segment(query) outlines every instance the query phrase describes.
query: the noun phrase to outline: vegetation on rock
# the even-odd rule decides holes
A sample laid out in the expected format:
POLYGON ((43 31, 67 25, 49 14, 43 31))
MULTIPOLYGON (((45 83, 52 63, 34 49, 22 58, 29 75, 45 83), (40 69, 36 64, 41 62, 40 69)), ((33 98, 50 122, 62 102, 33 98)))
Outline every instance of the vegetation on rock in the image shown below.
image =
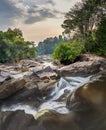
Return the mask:
POLYGON ((53 54, 53 58, 58 60, 62 63, 65 64, 69 64, 73 62, 74 62, 75 59, 80 55, 83 50, 84 47, 83 44, 80 43, 76 41, 71 42, 73 43, 63 42, 65 43, 60 43, 56 48, 53 54))

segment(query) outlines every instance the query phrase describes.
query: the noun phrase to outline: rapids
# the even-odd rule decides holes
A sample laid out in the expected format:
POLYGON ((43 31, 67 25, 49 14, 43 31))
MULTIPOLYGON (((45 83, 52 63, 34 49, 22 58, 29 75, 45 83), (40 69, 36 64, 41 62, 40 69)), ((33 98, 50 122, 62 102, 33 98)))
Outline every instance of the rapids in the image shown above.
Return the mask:
POLYGON ((69 94, 71 94, 76 89, 81 86, 89 82, 90 82, 90 78, 92 76, 87 77, 67 77, 63 78, 63 77, 55 84, 54 89, 51 93, 50 92, 49 98, 45 97, 43 97, 45 100, 46 101, 37 108, 34 107, 34 108, 30 106, 23 104, 17 103, 19 104, 14 104, 10 106, 3 105, 1 108, 1 111, 9 111, 24 110, 25 112, 25 113, 34 115, 34 116, 40 111, 45 109, 49 109, 54 110, 60 113, 67 113, 69 112, 67 108, 66 107, 66 102, 64 100, 67 98, 69 94), (60 99, 65 99, 63 100, 60 99))

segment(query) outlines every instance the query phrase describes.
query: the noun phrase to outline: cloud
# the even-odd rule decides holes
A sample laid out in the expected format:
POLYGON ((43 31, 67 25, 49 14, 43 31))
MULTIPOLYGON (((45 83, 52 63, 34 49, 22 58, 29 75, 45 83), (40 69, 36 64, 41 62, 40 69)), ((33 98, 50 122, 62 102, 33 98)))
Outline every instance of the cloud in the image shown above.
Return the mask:
POLYGON ((49 18, 56 18, 61 15, 62 15, 61 12, 58 11, 54 9, 55 4, 56 3, 51 0, 44 0, 46 1, 42 3, 44 4, 39 4, 41 3, 40 0, 38 2, 38 3, 36 2, 38 1, 34 2, 31 0, 27 0, 27 2, 24 0, 16 0, 18 1, 12 0, 0 0, 0 19, 3 19, 0 22, 0 26, 13 25, 14 25, 14 21, 18 21, 19 20, 24 23, 26 24, 30 24, 38 22, 45 20, 49 18))
POLYGON ((38 22, 45 20, 49 18, 57 18, 57 15, 59 12, 48 10, 50 9, 42 8, 44 9, 34 10, 32 9, 27 12, 29 13, 26 20, 25 21, 26 24, 30 24, 38 22))
POLYGON ((22 11, 22 9, 16 6, 16 5, 15 1, 11 0, 12 1, 8 0, 0 0, 0 14, 4 14, 4 16, 9 17, 13 17, 19 15, 17 16, 21 15, 22 11))
POLYGON ((46 3, 48 4, 50 4, 54 6, 57 4, 55 2, 51 0, 47 0, 46 3))
MULTIPOLYGON (((18 23, 18 21, 23 24, 30 24, 28 25, 39 22, 44 21, 47 19, 55 18, 58 19, 64 16, 66 14, 64 13, 66 9, 64 7, 66 3, 64 0, 43 0, 43 3, 42 0, 35 0, 37 1, 31 0, 0 0, 0 27, 4 27, 13 25, 13 26, 18 23)), ((70 1, 72 0, 68 0, 70 1)), ((66 7, 67 9, 67 6, 66 7)))
POLYGON ((47 7, 43 5, 44 6, 39 5, 41 6, 34 5, 36 6, 31 7, 27 10, 27 14, 28 12, 25 22, 25 24, 30 24, 38 22, 45 20, 49 18, 57 18, 62 17, 60 16, 64 14, 62 13, 61 12, 56 10, 52 8, 47 7))
POLYGON ((13 25, 15 19, 16 19, 22 16, 24 11, 23 10, 22 5, 18 3, 15 2, 15 0, 0 0, 0 25, 2 28, 8 26, 9 24, 9 26, 13 25))

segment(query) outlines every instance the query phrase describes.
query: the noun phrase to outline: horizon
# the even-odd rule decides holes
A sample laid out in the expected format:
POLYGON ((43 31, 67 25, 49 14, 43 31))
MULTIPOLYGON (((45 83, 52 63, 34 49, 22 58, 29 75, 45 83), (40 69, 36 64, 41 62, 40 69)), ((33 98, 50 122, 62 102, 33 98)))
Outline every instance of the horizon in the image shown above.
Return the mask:
POLYGON ((34 0, 16 0, 18 1, 12 0, 1 0, 0 9, 0 16, 1 20, 0 25, 0 30, 4 31, 8 29, 9 28, 19 28, 22 32, 25 39, 26 40, 33 41, 36 43, 40 42, 49 37, 53 37, 57 36, 62 35, 63 30, 61 26, 62 22, 63 23, 65 15, 74 4, 81 1, 82 0, 74 0, 76 1, 68 0, 57 0, 59 1, 53 0, 42 0, 44 1, 40 0, 32 1, 34 0))

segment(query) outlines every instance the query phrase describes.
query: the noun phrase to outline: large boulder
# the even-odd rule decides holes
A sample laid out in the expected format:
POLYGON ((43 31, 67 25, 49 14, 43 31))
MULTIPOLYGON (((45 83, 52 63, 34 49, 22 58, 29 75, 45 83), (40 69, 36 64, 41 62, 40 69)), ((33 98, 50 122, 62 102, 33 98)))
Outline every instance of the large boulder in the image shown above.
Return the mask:
POLYGON ((39 105, 45 101, 44 98, 45 97, 49 98, 48 97, 50 93, 54 88, 55 84, 57 81, 57 74, 53 72, 53 70, 49 67, 45 67, 47 68, 41 69, 35 70, 35 69, 30 72, 24 72, 24 74, 17 74, 16 77, 20 77, 23 79, 19 80, 19 84, 17 78, 13 80, 13 79, 11 80, 5 81, 1 86, 2 89, 0 89, 1 95, 0 95, 1 97, 0 98, 3 99, 8 98, 4 101, 6 102, 2 102, 2 105, 11 105, 11 103, 16 103, 14 104, 21 103, 22 103, 33 106, 34 107, 39 107, 39 105), (15 81, 17 81, 16 84, 15 81))
POLYGON ((42 103, 44 102, 43 97, 43 95, 41 91, 37 88, 30 88, 30 89, 25 87, 25 88, 20 91, 18 91, 18 92, 11 96, 4 100, 6 101, 4 103, 2 99, 2 102, 1 107, 4 106, 11 106, 13 104, 19 104, 17 103, 29 105, 36 108, 37 106, 38 108, 41 104, 42 103))
POLYGON ((34 74, 35 74, 42 80, 46 78, 53 80, 55 79, 55 80, 59 78, 59 77, 53 70, 50 66, 46 66, 48 67, 42 67, 36 68, 32 70, 34 74))
POLYGON ((86 108, 87 109, 92 108, 96 109, 94 108, 99 109, 99 108, 103 109, 102 108, 104 109, 105 106, 106 108, 106 70, 102 72, 101 72, 98 74, 97 74, 91 78, 91 81, 93 81, 89 83, 84 85, 76 90, 68 97, 67 102, 67 108, 71 110, 78 111, 82 110, 86 108))
POLYGON ((54 85, 57 81, 59 78, 57 74, 53 71, 51 67, 48 66, 48 67, 37 69, 33 69, 32 71, 33 73, 32 74, 28 76, 29 75, 24 76, 24 80, 25 79, 27 83, 26 82, 26 86, 28 89, 37 88, 39 88, 37 89, 43 92, 41 93, 45 93, 45 91, 47 96, 49 90, 50 91, 53 89, 54 85))
POLYGON ((92 55, 83 55, 80 60, 80 61, 74 63, 63 67, 57 70, 54 70, 61 76, 87 76, 93 74, 95 74, 101 71, 101 70, 105 70, 106 68, 106 58, 99 57, 92 55))
POLYGON ((0 85, 0 100, 3 99, 5 99, 9 97, 10 96, 11 96, 25 87, 25 83, 26 83, 24 79, 12 79, 8 80, 4 82, 0 85))
POLYGON ((0 130, 47 130, 42 126, 38 126, 38 122, 36 121, 32 115, 27 114, 26 115, 24 111, 17 111, 13 112, 0 112, 0 130))
POLYGON ((67 102, 67 108, 71 111, 67 114, 61 114, 50 110, 38 113, 38 114, 36 117, 36 119, 40 122, 38 123, 44 125, 47 130, 106 130, 106 71, 102 73, 99 73, 96 77, 92 79, 96 81, 92 81, 92 82, 81 87, 76 90, 68 97, 67 102))
POLYGON ((70 114, 62 114, 55 112, 57 111, 51 110, 42 110, 44 111, 40 111, 35 117, 35 119, 37 119, 40 125, 41 123, 46 129, 47 130, 80 130, 75 121, 73 120, 75 119, 70 120, 70 114))
POLYGON ((36 106, 39 106, 39 102, 40 104, 42 100, 43 102, 43 97, 48 95, 52 89, 53 89, 54 85, 59 77, 58 76, 53 70, 52 68, 48 66, 46 67, 43 65, 37 62, 30 60, 23 60, 18 63, 10 64, 0 65, 0 102, 2 102, 4 104, 10 103, 12 102, 17 103, 19 102, 24 103, 22 102, 33 104, 36 106), (3 101, 5 98, 5 102, 3 101))
MULTIPOLYGON (((90 62, 85 61, 83 62, 77 62, 67 66, 61 68, 56 71, 60 76, 86 76, 97 73, 97 72, 101 71, 102 62, 101 64, 98 60, 98 62, 88 61, 90 62)), ((106 62, 105 64, 104 67, 106 64, 106 62)), ((103 67, 102 70, 104 69, 103 67)))

